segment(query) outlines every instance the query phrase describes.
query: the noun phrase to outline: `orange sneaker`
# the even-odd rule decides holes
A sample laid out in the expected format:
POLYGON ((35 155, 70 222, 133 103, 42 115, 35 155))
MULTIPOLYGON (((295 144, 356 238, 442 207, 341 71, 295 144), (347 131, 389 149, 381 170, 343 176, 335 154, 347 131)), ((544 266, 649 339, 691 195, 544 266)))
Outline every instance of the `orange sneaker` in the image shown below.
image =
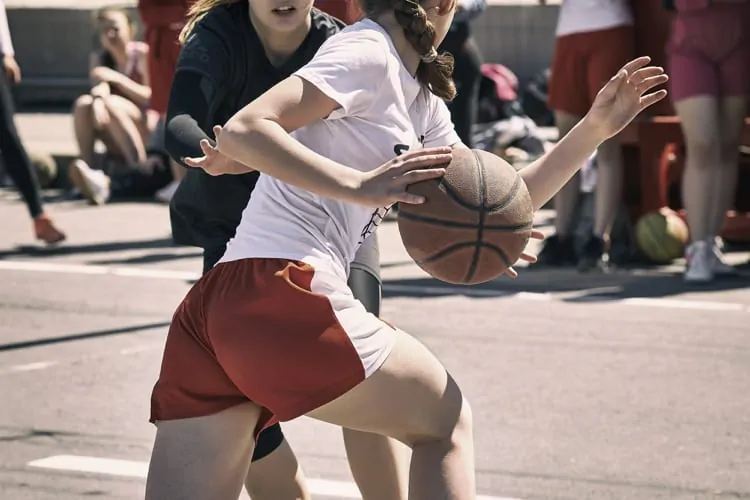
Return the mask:
POLYGON ((61 242, 66 239, 66 235, 55 226, 48 216, 44 214, 34 219, 34 229, 36 238, 48 245, 53 245, 61 242))

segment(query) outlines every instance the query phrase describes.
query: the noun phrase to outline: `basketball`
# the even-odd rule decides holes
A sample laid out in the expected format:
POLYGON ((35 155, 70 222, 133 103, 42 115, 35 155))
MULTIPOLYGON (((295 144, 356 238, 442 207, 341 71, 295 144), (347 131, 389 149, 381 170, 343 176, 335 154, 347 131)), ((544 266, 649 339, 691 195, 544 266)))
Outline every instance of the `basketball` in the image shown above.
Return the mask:
POLYGON ((37 153, 31 152, 29 156, 38 178, 39 183, 41 188, 44 189, 52 187, 57 177, 57 165, 55 160, 50 154, 44 153, 37 153))
POLYGON ((404 245, 409 255, 419 267, 438 280, 453 284, 471 285, 486 282, 499 276, 519 259, 531 235, 534 211, 530 195, 524 182, 512 166, 493 154, 480 150, 456 149, 443 178, 413 184, 408 188, 408 192, 424 196, 424 204, 400 204, 397 217, 398 228, 404 245))
POLYGON ((655 263, 665 264, 683 256, 689 235, 688 227, 678 214, 668 208, 662 208, 661 210, 649 213, 641 217, 636 224, 635 234, 638 247, 647 258, 655 263))

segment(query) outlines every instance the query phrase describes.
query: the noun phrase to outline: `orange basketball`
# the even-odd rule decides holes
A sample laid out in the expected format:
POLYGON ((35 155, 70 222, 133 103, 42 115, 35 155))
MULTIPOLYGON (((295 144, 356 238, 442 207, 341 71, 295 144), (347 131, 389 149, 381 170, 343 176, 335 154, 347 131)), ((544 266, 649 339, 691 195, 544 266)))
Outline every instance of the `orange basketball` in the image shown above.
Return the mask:
POLYGON ((402 240, 410 257, 424 270, 436 279, 453 284, 477 284, 491 280, 499 276, 517 261, 525 248, 531 235, 534 210, 530 195, 525 183, 512 166, 497 156, 482 150, 455 149, 444 178, 417 183, 409 187, 409 192, 424 196, 426 200, 423 204, 399 204, 397 221, 402 240))

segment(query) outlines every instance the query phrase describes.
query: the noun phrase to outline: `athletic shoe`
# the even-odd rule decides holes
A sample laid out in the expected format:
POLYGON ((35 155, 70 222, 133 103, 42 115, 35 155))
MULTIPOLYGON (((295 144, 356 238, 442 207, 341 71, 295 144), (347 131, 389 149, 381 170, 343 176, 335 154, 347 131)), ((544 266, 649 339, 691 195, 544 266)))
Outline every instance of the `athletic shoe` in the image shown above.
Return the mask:
POLYGON ((580 254, 578 258, 577 268, 579 272, 587 272, 596 269, 606 271, 608 267, 605 258, 605 246, 604 241, 601 237, 591 234, 581 250, 580 254))
POLYGON ((110 179, 103 171, 91 169, 82 159, 77 159, 70 163, 68 171, 69 179, 73 185, 89 203, 96 205, 101 205, 107 202, 110 196, 110 179))
POLYGON ((686 268, 683 279, 687 283, 708 283, 713 281, 715 275, 714 266, 714 258, 712 249, 707 241, 695 241, 688 246, 685 256, 686 260, 686 268))
POLYGON ((543 246, 537 257, 537 265, 543 266, 558 267, 574 266, 576 262, 575 254, 571 238, 561 238, 556 234, 545 239, 543 246))
POLYGON ((715 275, 720 276, 733 276, 739 274, 736 268, 726 262, 725 258, 720 246, 721 241, 719 238, 709 239, 708 243, 711 247, 711 251, 709 255, 711 266, 715 275))

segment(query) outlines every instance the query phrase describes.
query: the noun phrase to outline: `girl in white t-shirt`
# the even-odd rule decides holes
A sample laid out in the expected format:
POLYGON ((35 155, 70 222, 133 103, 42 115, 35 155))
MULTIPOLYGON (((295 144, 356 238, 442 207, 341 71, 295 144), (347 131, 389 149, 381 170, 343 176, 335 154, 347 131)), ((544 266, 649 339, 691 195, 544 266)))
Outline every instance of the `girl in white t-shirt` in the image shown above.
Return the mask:
MULTIPOLYGON (((421 203, 420 197, 405 191, 410 183, 442 176, 452 148, 460 146, 443 99, 454 97, 451 58, 435 52, 450 25, 455 5, 453 0, 405 1, 362 0, 367 18, 327 40, 310 63, 238 112, 222 130, 217 126, 217 149, 203 142, 205 156, 188 162, 215 175, 247 172, 251 164, 262 173, 236 234, 222 260, 193 287, 175 313, 167 339, 160 376, 152 395, 152 421, 158 425, 147 485, 147 499, 226 499, 238 497, 254 444, 253 434, 275 422, 305 415, 331 423, 397 438, 412 448, 409 494, 411 499, 474 499, 475 493, 471 412, 458 386, 434 355, 414 338, 366 312, 346 286, 347 268, 359 244, 376 229, 385 208, 394 203, 421 203)), ((618 132, 643 109, 666 96, 665 90, 643 95, 667 79, 661 68, 647 67, 647 57, 630 62, 604 86, 589 113, 550 153, 521 171, 537 208, 545 204, 604 140, 618 132)))

